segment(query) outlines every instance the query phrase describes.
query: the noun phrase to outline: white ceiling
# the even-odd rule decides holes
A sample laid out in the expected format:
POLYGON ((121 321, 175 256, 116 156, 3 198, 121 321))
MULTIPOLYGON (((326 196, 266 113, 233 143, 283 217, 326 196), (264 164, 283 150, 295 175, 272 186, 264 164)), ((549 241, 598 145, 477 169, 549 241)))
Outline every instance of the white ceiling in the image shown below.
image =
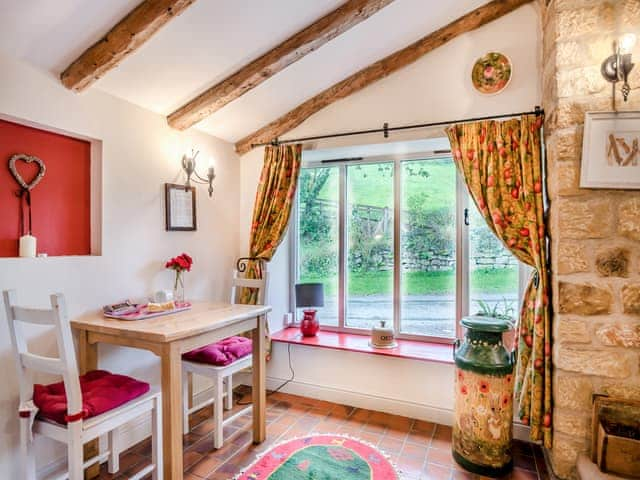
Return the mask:
MULTIPOLYGON (((341 4, 343 0, 199 0, 167 25, 135 53, 91 87, 101 90, 161 114, 169 114, 201 91, 225 78, 242 66, 341 4)), ((198 124, 197 128, 228 141, 234 142, 290 110, 305 100, 367 65, 403 47, 486 2, 487 0, 397 0, 376 14, 297 62, 198 124)), ((96 41, 140 1, 134 0, 0 0, 0 49, 56 76, 86 48, 96 41)))

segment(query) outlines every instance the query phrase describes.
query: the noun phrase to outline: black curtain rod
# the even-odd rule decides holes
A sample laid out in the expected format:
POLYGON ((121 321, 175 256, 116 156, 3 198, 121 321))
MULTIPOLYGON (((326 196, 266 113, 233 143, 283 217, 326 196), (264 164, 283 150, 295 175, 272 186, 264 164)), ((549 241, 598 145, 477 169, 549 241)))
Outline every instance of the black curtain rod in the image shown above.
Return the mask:
POLYGON ((448 125, 458 123, 466 123, 485 120, 488 120, 534 114, 538 116, 543 114, 544 110, 537 105, 533 111, 495 115, 457 120, 408 125, 393 127, 389 127, 388 123, 384 123, 382 128, 355 131, 313 136, 291 139, 280 140, 276 138, 270 142, 251 144, 252 148, 262 146, 271 145, 275 146, 283 144, 298 143, 308 141, 359 135, 378 133, 384 133, 384 138, 388 138, 389 132, 432 127, 448 125))

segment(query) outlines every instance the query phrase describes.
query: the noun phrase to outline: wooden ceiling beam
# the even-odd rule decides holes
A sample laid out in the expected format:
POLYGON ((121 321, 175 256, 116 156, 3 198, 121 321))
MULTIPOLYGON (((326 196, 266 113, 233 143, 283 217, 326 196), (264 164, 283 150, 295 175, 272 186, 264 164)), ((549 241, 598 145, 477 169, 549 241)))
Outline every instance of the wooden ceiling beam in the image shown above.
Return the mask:
POLYGON ((346 3, 305 28, 220 82, 205 91, 168 116, 168 123, 171 127, 181 130, 187 129, 254 88, 282 70, 369 17, 392 2, 394 0, 348 0, 346 3))
POLYGON ((235 146, 237 153, 243 154, 252 149, 254 144, 267 143, 298 126, 309 117, 331 104, 356 92, 402 68, 414 62, 426 54, 450 41, 458 36, 476 29, 516 9, 533 0, 493 0, 470 12, 408 46, 368 66, 318 94, 264 127, 238 141, 235 146))
POLYGON ((83 91, 135 51, 155 33, 173 18, 181 13, 196 0, 144 0, 130 12, 101 39, 86 50, 61 73, 60 79, 67 88, 78 92, 83 91))

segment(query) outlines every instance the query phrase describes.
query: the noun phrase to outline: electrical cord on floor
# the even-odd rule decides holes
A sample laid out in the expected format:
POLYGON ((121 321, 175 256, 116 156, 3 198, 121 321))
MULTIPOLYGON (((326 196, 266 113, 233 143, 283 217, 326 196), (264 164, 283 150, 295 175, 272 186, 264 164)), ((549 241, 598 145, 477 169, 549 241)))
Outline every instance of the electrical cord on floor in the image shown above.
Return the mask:
MULTIPOLYGON (((292 366, 291 355, 291 343, 288 343, 288 363, 291 376, 288 380, 285 381, 275 389, 269 392, 267 392, 267 396, 273 395, 278 392, 288 384, 294 380, 295 376, 295 372, 292 366)), ((253 401, 243 401, 241 399, 236 402, 236 405, 250 405, 253 401)))

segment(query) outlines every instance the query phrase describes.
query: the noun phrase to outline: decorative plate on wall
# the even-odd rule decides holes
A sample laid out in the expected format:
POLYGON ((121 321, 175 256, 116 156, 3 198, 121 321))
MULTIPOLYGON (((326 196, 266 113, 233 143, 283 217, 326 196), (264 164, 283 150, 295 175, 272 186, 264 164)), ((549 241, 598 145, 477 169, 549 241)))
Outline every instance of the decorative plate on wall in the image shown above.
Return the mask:
POLYGON ((489 95, 496 94, 502 91, 509 84, 512 74, 512 66, 508 57, 502 53, 496 52, 489 52, 477 60, 472 68, 471 77, 474 88, 481 93, 489 95))

